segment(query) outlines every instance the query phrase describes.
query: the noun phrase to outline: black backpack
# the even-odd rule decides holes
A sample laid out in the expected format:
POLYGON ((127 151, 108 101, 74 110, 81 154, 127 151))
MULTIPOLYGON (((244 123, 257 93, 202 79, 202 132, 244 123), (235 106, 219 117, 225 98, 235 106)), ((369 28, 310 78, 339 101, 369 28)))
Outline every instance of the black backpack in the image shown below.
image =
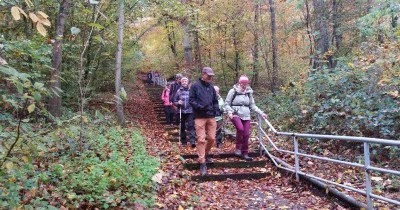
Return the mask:
MULTIPOLYGON (((237 95, 237 91, 235 89, 234 94, 231 101, 230 105, 231 107, 234 100, 237 95)), ((246 92, 248 93, 242 94, 239 95, 247 95, 249 98, 250 100, 250 93, 246 92)))

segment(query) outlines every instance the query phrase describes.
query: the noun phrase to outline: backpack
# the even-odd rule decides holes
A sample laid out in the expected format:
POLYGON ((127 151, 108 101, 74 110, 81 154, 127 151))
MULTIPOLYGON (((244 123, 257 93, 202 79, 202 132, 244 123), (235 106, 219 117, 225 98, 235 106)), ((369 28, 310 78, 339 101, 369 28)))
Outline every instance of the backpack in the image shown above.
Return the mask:
MULTIPOLYGON (((231 103, 229 104, 231 107, 234 100, 237 95, 237 91, 235 89, 234 94, 232 98, 231 103)), ((250 100, 250 93, 246 92, 248 93, 242 94, 240 95, 247 95, 249 98, 250 100)))

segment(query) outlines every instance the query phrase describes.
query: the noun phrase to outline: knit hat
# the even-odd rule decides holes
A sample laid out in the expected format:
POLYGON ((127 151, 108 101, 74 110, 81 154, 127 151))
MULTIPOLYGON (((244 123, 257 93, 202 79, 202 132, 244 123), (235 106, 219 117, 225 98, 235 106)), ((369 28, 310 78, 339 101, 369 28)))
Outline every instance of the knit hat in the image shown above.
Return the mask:
POLYGON ((242 75, 241 77, 240 75, 239 82, 240 83, 249 83, 249 79, 246 75, 242 75))

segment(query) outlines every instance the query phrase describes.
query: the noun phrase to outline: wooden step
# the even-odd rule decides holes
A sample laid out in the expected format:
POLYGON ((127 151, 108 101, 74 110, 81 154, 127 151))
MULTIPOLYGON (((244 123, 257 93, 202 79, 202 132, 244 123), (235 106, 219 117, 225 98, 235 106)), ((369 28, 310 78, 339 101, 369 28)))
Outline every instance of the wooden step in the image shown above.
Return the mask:
POLYGON ((224 181, 228 179, 235 180, 242 180, 257 179, 261 179, 267 177, 268 173, 238 173, 234 174, 207 174, 204 176, 199 175, 195 176, 191 176, 191 180, 194 181, 202 182, 211 181, 224 181))
MULTIPOLYGON (((221 153, 219 154, 211 154, 209 155, 213 158, 232 158, 237 156, 233 153, 221 153)), ((197 159, 198 157, 198 155, 196 154, 184 154, 180 156, 184 159, 197 159)), ((252 152, 248 154, 251 157, 259 157, 260 155, 260 153, 256 152, 252 152)))
MULTIPOLYGON (((214 162, 212 163, 207 163, 207 168, 244 168, 261 167, 265 167, 266 163, 266 160, 258 161, 237 161, 231 162, 233 161, 227 162, 216 162, 214 158, 214 162)), ((200 168, 200 163, 184 163, 184 168, 188 170, 199 170, 200 168)))

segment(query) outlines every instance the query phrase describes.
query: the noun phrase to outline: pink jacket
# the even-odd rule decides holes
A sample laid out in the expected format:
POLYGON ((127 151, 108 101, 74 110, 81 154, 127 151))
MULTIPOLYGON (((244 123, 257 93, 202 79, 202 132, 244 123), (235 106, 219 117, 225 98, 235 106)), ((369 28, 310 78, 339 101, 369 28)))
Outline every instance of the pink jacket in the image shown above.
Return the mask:
POLYGON ((164 106, 170 106, 171 104, 169 101, 169 94, 170 90, 169 88, 165 88, 162 93, 161 100, 164 102, 164 106))

